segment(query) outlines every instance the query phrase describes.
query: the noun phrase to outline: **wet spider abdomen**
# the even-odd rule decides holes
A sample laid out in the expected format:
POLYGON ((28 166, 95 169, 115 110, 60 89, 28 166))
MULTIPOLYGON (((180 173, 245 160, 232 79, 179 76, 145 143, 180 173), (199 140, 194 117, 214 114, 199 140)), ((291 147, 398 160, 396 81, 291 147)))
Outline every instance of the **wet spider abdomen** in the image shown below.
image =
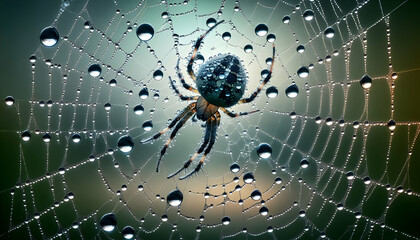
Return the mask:
POLYGON ((202 97, 211 104, 220 107, 229 107, 235 105, 244 94, 247 80, 247 77, 244 69, 238 57, 228 54, 224 54, 212 58, 205 62, 199 69, 196 80, 197 87, 202 97))

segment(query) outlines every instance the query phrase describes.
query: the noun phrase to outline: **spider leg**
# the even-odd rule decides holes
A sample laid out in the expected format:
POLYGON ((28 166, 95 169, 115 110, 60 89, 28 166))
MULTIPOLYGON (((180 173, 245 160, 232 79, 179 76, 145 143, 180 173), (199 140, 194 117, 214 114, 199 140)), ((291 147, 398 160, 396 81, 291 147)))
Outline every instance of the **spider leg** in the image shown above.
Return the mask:
POLYGON ((250 114, 254 113, 259 112, 259 110, 249 111, 251 112, 246 112, 234 113, 222 107, 219 107, 224 113, 233 118, 241 116, 250 114))
POLYGON ((270 71, 266 78, 265 78, 263 82, 259 87, 250 97, 246 98, 244 98, 238 101, 238 103, 247 103, 253 101, 262 89, 264 86, 271 78, 272 73, 273 69, 275 54, 275 46, 273 42, 273 55, 272 57, 273 61, 271 65, 270 71))
POLYGON ((155 140, 165 133, 168 130, 175 126, 176 123, 188 113, 191 109, 195 108, 196 104, 195 102, 193 103, 192 103, 182 110, 175 118, 166 128, 152 136, 152 137, 142 140, 141 141, 142 145, 143 144, 147 143, 153 140, 155 140))
POLYGON ((221 20, 209 29, 201 36, 198 38, 195 44, 195 47, 191 58, 188 64, 187 69, 188 72, 192 79, 195 81, 196 78, 193 70, 192 67, 194 61, 198 50, 200 46, 202 41, 207 34, 220 24, 224 22, 224 20, 221 20))
POLYGON ((185 80, 182 75, 180 71, 179 65, 180 59, 178 59, 176 68, 178 76, 178 77, 184 88, 195 93, 199 93, 199 91, 198 90, 187 83, 186 84, 185 80))
POLYGON ((177 124, 175 128, 172 132, 169 139, 167 141, 162 149, 160 153, 160 157, 157 164, 156 171, 157 172, 159 172, 159 168, 161 160, 165 153, 170 143, 176 135, 179 130, 194 113, 195 112, 195 108, 191 108, 186 114, 177 124))
POLYGON ((212 129, 211 134, 211 138, 209 143, 200 161, 193 171, 192 169, 192 171, 186 175, 179 178, 181 180, 183 180, 190 177, 191 176, 195 173, 197 173, 201 168, 203 164, 204 160, 207 155, 211 150, 215 142, 216 138, 217 127, 219 126, 221 117, 219 112, 217 112, 215 113, 216 119, 216 123, 212 129))
POLYGON ((206 123, 206 129, 203 143, 202 144, 195 154, 184 163, 183 167, 182 167, 178 170, 175 172, 167 176, 168 179, 180 173, 182 170, 187 169, 194 159, 201 153, 202 153, 208 143, 210 139, 211 132, 214 127, 215 123, 215 118, 213 117, 209 119, 208 119, 206 123))
POLYGON ((169 77, 169 81, 170 79, 171 86, 175 93, 179 96, 181 100, 186 101, 193 100, 197 100, 198 98, 198 96, 185 96, 181 94, 175 85, 170 76, 169 77))

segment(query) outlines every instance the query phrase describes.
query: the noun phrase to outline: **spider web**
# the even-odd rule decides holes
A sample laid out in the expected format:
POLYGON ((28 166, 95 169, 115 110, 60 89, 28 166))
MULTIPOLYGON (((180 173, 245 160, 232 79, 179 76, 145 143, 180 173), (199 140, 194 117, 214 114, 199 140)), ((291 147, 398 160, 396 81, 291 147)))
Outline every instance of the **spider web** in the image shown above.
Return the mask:
MULTIPOLYGON (((393 17, 408 1, 369 0, 365 1, 179 1, 74 1, 64 1, 51 25, 59 29, 60 39, 56 46, 49 48, 41 45, 34 53, 36 61, 32 62, 31 93, 24 99, 15 99, 15 104, 3 112, 16 113, 19 124, 18 137, 27 129, 32 135, 29 141, 20 141, 16 161, 20 169, 17 182, 9 191, 10 207, 8 229, 1 234, 1 238, 122 238, 121 231, 126 226, 134 227, 136 238, 203 239, 230 238, 236 239, 281 238, 374 238, 418 239, 420 234, 416 228, 415 206, 419 204, 419 181, 414 175, 419 121, 398 113, 396 105, 399 81, 416 69, 412 67, 393 69, 393 51, 401 42, 393 42, 393 31, 399 31, 393 17), (271 56, 271 44, 254 33, 255 26, 263 22, 276 37, 276 51, 272 79, 253 102, 230 107, 235 113, 260 109, 259 113, 232 119, 223 113, 215 146, 205 160, 203 171, 187 180, 167 179, 167 175, 177 170, 199 146, 204 136, 204 125, 199 121, 189 121, 175 137, 162 161, 160 173, 154 172, 161 149, 169 137, 167 133, 150 145, 139 142, 162 129, 189 103, 178 99, 170 87, 168 76, 172 77, 185 96, 196 95, 181 88, 177 73, 176 64, 179 58, 181 71, 187 82, 194 84, 185 71, 196 39, 208 29, 206 22, 209 18, 226 21, 208 34, 198 52, 207 60, 216 54, 233 53, 242 60, 249 75, 245 97, 249 96, 262 82, 261 71, 270 67, 265 60, 271 56), (118 222, 116 229, 110 233, 104 232, 98 223, 105 213, 115 213, 118 222), (152 25, 155 32, 151 41, 141 42, 136 35, 136 28, 144 22, 152 25), (122 153, 117 146, 118 139, 126 134, 134 139, 134 149, 128 154, 122 153), (167 206, 166 197, 173 189, 178 189, 185 195, 180 207, 167 206), (268 142, 272 149, 272 155, 266 160, 257 155, 257 145, 268 142), (289 99, 284 90, 293 83, 298 86, 300 93, 296 98, 289 99), (99 64, 103 70, 98 78, 90 76, 87 68, 93 64, 99 64), (361 87, 360 80, 366 74, 372 78, 372 87, 365 89, 361 87), (302 66, 309 67, 309 77, 301 79, 296 72, 302 66), (271 99, 264 91, 271 86, 278 88, 279 95, 271 99), (252 172, 256 180, 247 185, 242 178, 246 172, 252 172), (302 16, 307 9, 314 11, 314 19, 306 22, 302 16), (336 34, 330 39, 323 33, 327 27, 332 27, 336 34), (256 201, 249 196, 257 188, 263 197, 256 201), (144 107, 144 114, 137 115, 133 110, 138 104, 144 107), (163 71, 163 78, 157 81, 152 74, 157 70, 163 71), (138 98, 141 89, 147 89, 149 96, 145 99, 138 98), (241 168, 233 174, 228 167, 237 162, 241 168), (254 46, 251 54, 243 51, 246 44, 254 46), (302 158, 310 161, 307 168, 300 167, 302 158), (231 33, 231 40, 222 40, 223 32, 231 33), (229 226, 221 222, 225 215, 231 219, 229 226), (74 133, 81 136, 80 143, 73 142, 74 133), (266 216, 259 213, 264 206, 270 211, 266 216), (301 54, 295 50, 301 44, 306 50, 301 54), (49 134, 51 142, 43 142, 44 134, 49 134), (144 124, 151 121, 153 126, 149 132, 144 124), (285 16, 290 16, 290 23, 282 23, 285 16), (116 87, 110 84, 111 78, 116 80, 116 87), (107 110, 104 106, 108 103, 112 106, 107 110), (166 11, 168 18, 160 17, 166 11)), ((200 64, 196 63, 194 67, 196 73, 200 64)))

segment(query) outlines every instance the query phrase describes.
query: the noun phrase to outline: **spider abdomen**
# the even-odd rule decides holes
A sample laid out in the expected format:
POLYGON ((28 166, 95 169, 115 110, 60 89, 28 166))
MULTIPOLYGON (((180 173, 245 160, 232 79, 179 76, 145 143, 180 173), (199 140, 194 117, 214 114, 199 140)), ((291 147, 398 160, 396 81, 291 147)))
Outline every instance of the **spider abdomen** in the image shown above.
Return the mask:
POLYGON ((245 71, 238 57, 228 54, 224 54, 212 58, 205 62, 199 69, 197 76, 196 82, 198 90, 203 98, 209 103, 219 107, 229 107, 235 105, 244 94, 247 80, 245 71))

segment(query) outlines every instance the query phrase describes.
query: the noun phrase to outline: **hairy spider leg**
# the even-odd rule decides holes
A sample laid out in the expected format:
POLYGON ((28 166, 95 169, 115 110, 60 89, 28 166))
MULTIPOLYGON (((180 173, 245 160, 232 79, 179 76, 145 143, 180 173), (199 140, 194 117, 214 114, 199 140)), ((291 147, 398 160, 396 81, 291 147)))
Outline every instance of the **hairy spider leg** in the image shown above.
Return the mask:
POLYGON ((224 22, 224 20, 221 20, 205 32, 203 35, 198 38, 195 44, 195 47, 191 58, 188 64, 187 69, 188 72, 191 78, 195 81, 196 79, 196 77, 192 68, 193 63, 195 59, 197 52, 200 46, 202 41, 207 34, 220 24, 224 22))
POLYGON ((179 67, 180 59, 178 59, 176 68, 178 77, 179 78, 181 83, 182 83, 182 86, 186 89, 195 93, 199 93, 199 91, 198 90, 187 83, 186 83, 184 78, 183 77, 179 67))
POLYGON ((182 170, 187 169, 192 162, 199 154, 203 152, 210 139, 211 132, 214 127, 216 122, 214 116, 211 117, 211 118, 207 120, 206 124, 206 128, 205 133, 204 140, 202 144, 197 151, 192 157, 188 159, 180 169, 173 173, 167 176, 168 179, 180 173, 182 170))
POLYGON ((216 119, 216 123, 211 132, 211 138, 209 143, 200 161, 193 171, 184 176, 179 178, 181 180, 183 180, 190 177, 191 176, 195 173, 197 173, 201 168, 203 164, 205 158, 210 152, 215 142, 217 134, 217 129, 220 123, 221 116, 219 112, 216 112, 214 115, 216 119))
POLYGON ((270 71, 266 78, 265 78, 263 82, 255 92, 248 98, 244 98, 238 101, 238 103, 247 103, 253 101, 262 89, 267 82, 271 79, 273 69, 275 54, 275 46, 273 42, 273 55, 272 57, 273 61, 271 65, 270 71))
POLYGON ((165 133, 168 130, 175 126, 176 123, 182 118, 197 105, 196 104, 195 102, 190 104, 182 110, 168 126, 168 127, 157 133, 153 136, 149 138, 142 140, 141 141, 142 144, 147 143, 153 140, 155 140, 165 133))
POLYGON ((192 109, 188 111, 186 115, 178 122, 175 128, 172 132, 169 139, 168 139, 166 143, 162 149, 160 153, 160 157, 157 164, 156 171, 157 172, 159 172, 159 168, 161 160, 165 153, 170 143, 176 135, 177 133, 180 129, 186 122, 195 112, 196 111, 195 108, 192 108, 192 109))
POLYGON ((251 112, 246 112, 234 113, 222 107, 219 107, 224 113, 233 118, 246 115, 254 113, 259 112, 259 110, 249 111, 251 112))
POLYGON ((185 96, 181 94, 175 85, 170 76, 169 77, 169 81, 170 79, 171 86, 175 93, 179 96, 181 100, 186 101, 193 100, 197 100, 199 96, 185 96))

